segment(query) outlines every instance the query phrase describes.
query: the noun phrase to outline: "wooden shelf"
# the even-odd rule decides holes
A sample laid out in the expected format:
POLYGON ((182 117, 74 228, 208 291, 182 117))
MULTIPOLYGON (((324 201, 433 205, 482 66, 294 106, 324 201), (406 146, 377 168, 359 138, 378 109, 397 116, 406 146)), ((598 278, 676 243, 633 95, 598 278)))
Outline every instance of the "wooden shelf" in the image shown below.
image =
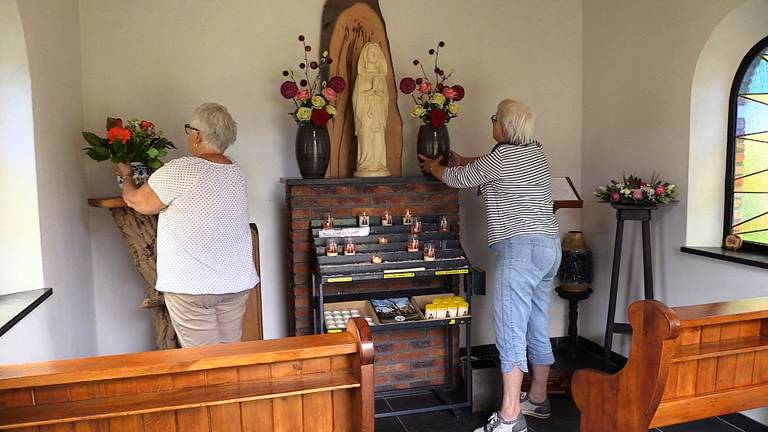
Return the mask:
POLYGON ((27 407, 4 409, 0 422, 1 430, 115 417, 116 412, 120 416, 125 416, 190 408, 233 403, 347 389, 360 387, 360 383, 348 369, 327 374, 323 373, 275 379, 265 381, 220 385, 216 386, 178 389, 162 392, 138 394, 27 407))
POLYGON ((88 204, 93 207, 103 208, 110 209, 126 207, 126 205, 122 197, 109 197, 105 198, 100 198, 88 199, 88 204))
POLYGON ((768 337, 760 335, 740 338, 723 340, 715 342, 685 345, 679 346, 672 359, 672 363, 679 362, 683 362, 708 358, 718 357, 762 351, 768 350, 768 337))
POLYGON ((721 324, 768 318, 768 297, 745 299, 700 305, 679 307, 672 308, 677 314, 681 328, 700 327, 698 326, 721 324))

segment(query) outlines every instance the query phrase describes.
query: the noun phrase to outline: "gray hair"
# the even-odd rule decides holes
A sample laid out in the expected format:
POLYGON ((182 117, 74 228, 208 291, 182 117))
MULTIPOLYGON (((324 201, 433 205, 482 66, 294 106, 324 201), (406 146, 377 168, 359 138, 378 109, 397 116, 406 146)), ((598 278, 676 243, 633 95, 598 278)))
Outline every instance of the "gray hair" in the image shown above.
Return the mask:
POLYGON ((503 126, 506 131, 506 138, 509 142, 525 144, 533 140, 533 135, 535 119, 535 114, 524 104, 518 101, 509 99, 505 99, 497 106, 497 121, 503 126))
POLYGON ((191 125, 200 130, 202 141, 214 147, 223 153, 236 140, 237 132, 237 124, 229 113, 226 107, 216 103, 204 103, 195 109, 192 115, 191 125))

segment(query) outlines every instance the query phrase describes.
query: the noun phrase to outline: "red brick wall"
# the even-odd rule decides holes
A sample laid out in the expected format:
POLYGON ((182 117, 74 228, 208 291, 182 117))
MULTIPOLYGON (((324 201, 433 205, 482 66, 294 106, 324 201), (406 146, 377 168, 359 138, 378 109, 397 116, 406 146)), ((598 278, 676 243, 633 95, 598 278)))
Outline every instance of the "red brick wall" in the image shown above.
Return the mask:
MULTIPOLYGON (((288 222, 288 312, 290 319, 290 331, 295 335, 312 334, 312 319, 310 274, 313 264, 313 255, 310 220, 323 218, 329 212, 336 218, 352 218, 365 211, 372 215, 381 215, 385 209, 396 215, 401 214, 407 207, 415 216, 429 214, 445 214, 454 226, 458 219, 458 192, 432 179, 421 177, 402 177, 398 178, 366 179, 286 180, 286 205, 288 222)), ((444 383, 445 361, 445 329, 439 328, 376 333, 374 337, 376 352, 376 391, 444 383)), ((395 280, 386 282, 350 284, 333 284, 326 292, 342 290, 346 292, 379 289, 383 283, 393 291, 415 285, 432 286, 440 280, 395 280)))

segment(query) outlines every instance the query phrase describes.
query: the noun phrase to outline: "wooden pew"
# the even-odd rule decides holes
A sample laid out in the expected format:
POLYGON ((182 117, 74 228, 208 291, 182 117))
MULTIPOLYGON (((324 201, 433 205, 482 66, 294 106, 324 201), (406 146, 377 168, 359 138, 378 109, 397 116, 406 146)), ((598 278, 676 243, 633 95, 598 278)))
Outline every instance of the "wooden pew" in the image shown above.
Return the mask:
POLYGON ((132 432, 136 431, 189 432, 324 431, 343 432, 374 432, 373 371, 373 344, 370 330, 364 320, 353 317, 346 332, 224 345, 16 365, 0 367, 0 431, 32 432, 69 431, 132 432))
POLYGON ((581 414, 581 432, 617 431, 644 432, 650 428, 686 422, 756 408, 768 406, 768 297, 727 302, 672 308, 657 301, 639 301, 630 305, 628 314, 633 330, 631 350, 626 366, 615 375, 589 370, 577 370, 572 377, 572 394, 581 414))

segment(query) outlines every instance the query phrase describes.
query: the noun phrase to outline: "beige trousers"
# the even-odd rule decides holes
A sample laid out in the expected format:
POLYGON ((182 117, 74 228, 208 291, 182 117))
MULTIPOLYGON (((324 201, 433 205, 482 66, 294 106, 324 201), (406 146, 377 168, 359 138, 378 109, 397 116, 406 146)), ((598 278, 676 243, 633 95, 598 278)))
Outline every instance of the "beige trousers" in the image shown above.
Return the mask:
POLYGON ((177 335, 182 348, 223 343, 235 343, 240 341, 242 336, 242 322, 250 289, 239 293, 216 295, 193 295, 172 293, 168 292, 164 293, 165 302, 174 328, 177 335))

